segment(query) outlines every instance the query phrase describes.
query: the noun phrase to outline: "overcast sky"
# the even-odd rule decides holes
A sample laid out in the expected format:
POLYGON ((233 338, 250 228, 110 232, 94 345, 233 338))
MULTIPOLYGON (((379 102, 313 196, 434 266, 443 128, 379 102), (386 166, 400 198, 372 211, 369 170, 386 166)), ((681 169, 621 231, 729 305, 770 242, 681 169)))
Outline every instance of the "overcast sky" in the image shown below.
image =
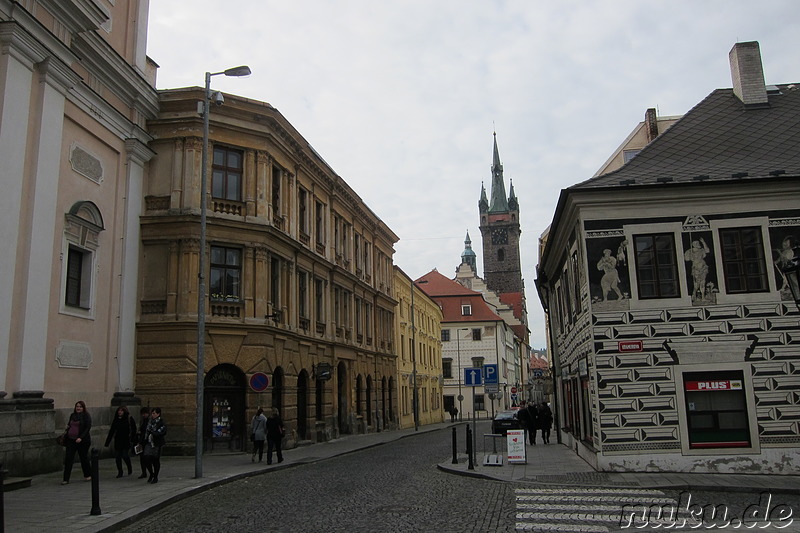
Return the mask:
POLYGON ((591 177, 642 119, 647 108, 656 107, 660 116, 684 114, 716 88, 732 87, 727 54, 735 42, 759 40, 767 84, 800 82, 800 64, 796 47, 800 7, 798 0, 665 0, 661 1, 467 0, 151 0, 147 54, 159 65, 158 89, 203 85, 205 71, 215 72, 246 63, 254 73, 248 78, 213 77, 212 88, 266 102, 277 108, 363 200, 399 237, 394 262, 415 279, 434 269, 453 278, 469 231, 483 276, 477 202, 483 181, 490 194, 493 134, 495 130, 507 188, 512 179, 520 206, 523 266, 533 348, 545 347, 544 317, 534 286, 538 238, 551 220, 560 190, 591 177))

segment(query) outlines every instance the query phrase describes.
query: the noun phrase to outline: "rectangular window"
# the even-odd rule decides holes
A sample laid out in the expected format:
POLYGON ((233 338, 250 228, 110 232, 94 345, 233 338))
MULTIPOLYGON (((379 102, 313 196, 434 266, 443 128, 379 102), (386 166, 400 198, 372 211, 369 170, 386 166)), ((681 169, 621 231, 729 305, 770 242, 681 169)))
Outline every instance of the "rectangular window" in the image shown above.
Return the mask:
POLYGON ((471 316, 471 305, 463 305, 461 306, 462 312, 462 316, 471 316))
POLYGON ((280 203, 281 205, 281 192, 282 170, 279 166, 273 165, 272 170, 272 186, 271 193, 273 212, 273 216, 279 216, 281 213, 280 203))
MULTIPOLYGON (((670 233, 664 234, 640 235, 634 236, 634 242, 636 257, 637 284, 639 292, 639 299, 672 298, 679 296, 679 288, 674 239, 674 235, 670 233)), ((613 290, 619 278, 615 268, 612 272, 606 271, 603 280, 610 275, 615 276, 615 280, 608 280, 609 284, 614 283, 602 290, 613 290)))
POLYGON ((307 203, 308 194, 306 190, 299 188, 298 193, 298 224, 299 230, 303 235, 308 235, 307 203))
POLYGON ((448 329, 442 329, 441 332, 441 341, 445 342, 450 341, 450 330, 448 329))
POLYGON ((479 328, 476 328, 472 329, 472 340, 475 341, 480 341, 481 339, 481 329, 479 328))
POLYGON ((224 147, 219 146, 215 146, 213 152, 212 181, 212 197, 217 198, 234 201, 241 201, 243 166, 243 159, 242 152, 224 147))
POLYGON ((767 280, 762 233, 760 227, 747 227, 743 228, 728 228, 719 230, 721 243, 722 259, 726 285, 726 292, 730 294, 767 291, 767 280))
POLYGON ((683 373, 689 440, 690 447, 699 449, 718 448, 751 447, 751 443, 745 393, 743 389, 743 373, 739 371, 722 371, 718 372, 707 372, 683 373))
POLYGON ((484 365, 484 358, 482 357, 476 357, 472 358, 472 364, 473 368, 482 368, 484 365))
POLYGON ((476 411, 485 411, 485 407, 484 396, 483 394, 477 394, 473 397, 475 402, 474 409, 476 411))
POLYGON ((324 205, 320 202, 315 202, 315 222, 316 244, 325 244, 324 221, 324 205))
POLYGON ((270 296, 273 309, 273 313, 281 310, 280 286, 281 274, 281 262, 279 258, 273 257, 270 262, 270 296))
POLYGON ((324 300, 324 281, 320 279, 315 279, 315 301, 316 321, 321 323, 325 323, 324 300))
POLYGON ((298 272, 298 309, 299 317, 304 319, 308 317, 308 299, 307 276, 306 272, 298 272))
POLYGON ((210 267, 210 274, 209 293, 211 300, 220 301, 240 301, 241 268, 241 250, 237 248, 233 248, 218 246, 211 246, 210 267))
POLYGON ((85 309, 89 309, 89 274, 90 268, 86 268, 91 264, 90 253, 71 246, 68 250, 66 280, 66 286, 65 305, 85 309))
POLYGON ((444 379, 453 379, 452 370, 452 359, 444 359, 442 363, 442 370, 444 379))

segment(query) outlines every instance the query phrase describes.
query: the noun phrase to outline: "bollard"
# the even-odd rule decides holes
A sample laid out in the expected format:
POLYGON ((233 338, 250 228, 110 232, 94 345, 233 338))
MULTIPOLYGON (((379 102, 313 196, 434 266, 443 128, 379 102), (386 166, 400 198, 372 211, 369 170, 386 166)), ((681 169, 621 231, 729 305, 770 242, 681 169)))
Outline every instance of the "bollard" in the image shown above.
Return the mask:
POLYGON ((0 533, 4 533, 5 529, 4 528, 4 485, 5 471, 3 468, 3 463, 0 463, 0 533))
POLYGON ((474 465, 472 451, 473 446, 472 442, 471 435, 468 434, 468 442, 467 446, 468 460, 468 470, 474 470, 474 465))
POLYGON ((99 450, 95 448, 91 448, 91 466, 92 476, 91 483, 92 505, 90 515, 96 516, 101 514, 101 511, 99 503, 99 450))
POLYGON ((471 429, 468 423, 465 427, 465 434, 466 448, 465 453, 469 453, 470 445, 470 433, 471 429))
POLYGON ((453 453, 452 464, 458 464, 457 453, 457 428, 453 426, 452 431, 452 451, 453 453))

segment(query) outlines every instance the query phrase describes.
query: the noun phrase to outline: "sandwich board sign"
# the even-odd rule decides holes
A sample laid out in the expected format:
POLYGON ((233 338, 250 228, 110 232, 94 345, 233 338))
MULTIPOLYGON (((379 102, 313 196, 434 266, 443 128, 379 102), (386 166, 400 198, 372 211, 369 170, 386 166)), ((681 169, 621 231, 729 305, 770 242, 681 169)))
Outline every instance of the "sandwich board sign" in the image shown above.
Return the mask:
POLYGON ((507 443, 507 460, 509 464, 527 464, 526 451, 526 430, 508 430, 506 435, 507 443))

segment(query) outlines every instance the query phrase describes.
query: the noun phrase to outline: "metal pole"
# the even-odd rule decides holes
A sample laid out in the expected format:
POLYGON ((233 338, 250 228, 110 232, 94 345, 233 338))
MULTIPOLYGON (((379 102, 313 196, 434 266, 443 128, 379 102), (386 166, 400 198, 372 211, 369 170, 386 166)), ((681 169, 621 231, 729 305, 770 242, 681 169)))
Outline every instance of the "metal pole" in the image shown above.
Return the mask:
POLYGON ((99 450, 95 448, 91 448, 91 473, 92 471, 91 487, 92 507, 90 513, 93 516, 97 516, 101 514, 101 511, 99 501, 99 450))
POLYGON ((3 463, 0 463, 0 533, 5 533, 4 520, 4 481, 6 472, 3 468, 3 463))
POLYGON ((204 380, 205 307, 206 292, 205 277, 206 231, 206 207, 207 169, 209 134, 209 113, 211 72, 206 72, 203 105, 203 137, 201 171, 200 202, 200 240, 198 278, 198 308, 197 341, 196 390, 195 474, 195 478, 203 478, 203 462, 202 458, 203 448, 204 380))
MULTIPOLYGON (((468 470, 474 470, 473 451, 473 446, 472 441, 473 443, 472 435, 470 431, 468 424, 467 427, 467 443, 468 465, 468 470)), ((474 413, 474 408, 473 411, 474 413)))
MULTIPOLYGON (((452 449, 453 455, 452 460, 452 464, 458 464, 457 453, 457 429, 454 425, 452 428, 452 449)), ((0 477, 0 489, 2 486, 2 478, 0 477)), ((0 476, 3 474, 0 472, 0 476)))

